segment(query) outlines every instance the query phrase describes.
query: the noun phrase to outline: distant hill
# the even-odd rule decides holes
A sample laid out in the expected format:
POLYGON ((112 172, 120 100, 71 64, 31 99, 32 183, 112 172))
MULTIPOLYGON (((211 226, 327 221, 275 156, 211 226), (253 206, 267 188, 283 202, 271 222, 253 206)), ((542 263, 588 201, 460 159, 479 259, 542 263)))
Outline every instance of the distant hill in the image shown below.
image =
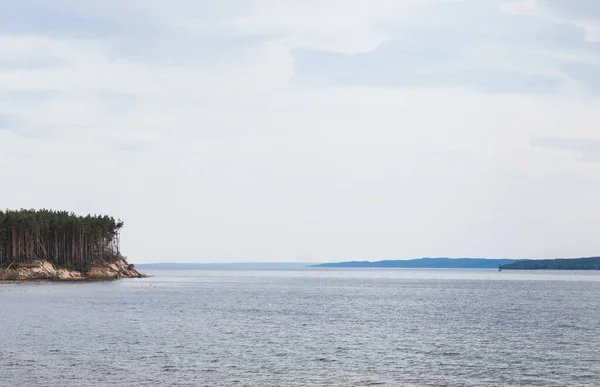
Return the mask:
POLYGON ((600 257, 592 257, 588 258, 563 259, 541 260, 536 260, 518 261, 511 264, 505 264, 501 266, 502 269, 511 270, 600 270, 600 257))
POLYGON ((328 263, 316 265, 310 267, 341 268, 497 268, 501 265, 513 264, 518 261, 515 259, 496 259, 474 258, 419 258, 421 259, 403 260, 386 260, 373 262, 367 261, 354 261, 335 263, 328 263))

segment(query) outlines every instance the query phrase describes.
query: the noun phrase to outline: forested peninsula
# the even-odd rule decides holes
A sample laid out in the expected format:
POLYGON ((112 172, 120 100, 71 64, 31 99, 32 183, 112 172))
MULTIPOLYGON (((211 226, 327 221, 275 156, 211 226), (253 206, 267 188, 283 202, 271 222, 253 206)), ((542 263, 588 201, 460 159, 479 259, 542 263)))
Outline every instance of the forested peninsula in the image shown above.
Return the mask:
POLYGON ((95 215, 79 216, 71 212, 47 210, 22 210, 0 211, 0 280, 65 280, 110 279, 142 277, 120 252, 120 233, 124 222, 105 215, 95 215))

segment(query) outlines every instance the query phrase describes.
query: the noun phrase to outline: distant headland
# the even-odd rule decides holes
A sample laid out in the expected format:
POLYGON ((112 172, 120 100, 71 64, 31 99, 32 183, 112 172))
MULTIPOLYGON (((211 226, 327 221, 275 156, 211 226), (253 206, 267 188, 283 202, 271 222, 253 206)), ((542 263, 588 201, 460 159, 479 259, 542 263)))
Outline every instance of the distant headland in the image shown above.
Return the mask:
POLYGON ((515 262, 511 264, 505 264, 500 266, 500 269, 513 270, 600 270, 600 257, 591 257, 587 258, 562 259, 540 260, 523 260, 515 262))
POLYGON ((590 258, 556 259, 548 260, 514 259, 459 258, 425 258, 406 260, 387 260, 371 262, 369 261, 353 261, 312 265, 309 267, 338 268, 441 268, 450 269, 454 268, 473 269, 489 269, 496 268, 510 270, 600 270, 600 257, 592 257, 590 258))
POLYGON ((353 261, 334 263, 329 263, 314 265, 310 267, 341 268, 497 268, 501 265, 511 264, 519 261, 515 259, 496 259, 474 258, 418 258, 420 259, 402 260, 387 260, 371 262, 372 261, 353 261))
POLYGON ((78 216, 71 212, 46 210, 22 210, 0 211, 0 280, 73 280, 130 278, 143 276, 120 254, 120 232, 124 222, 105 215, 96 215, 78 216))

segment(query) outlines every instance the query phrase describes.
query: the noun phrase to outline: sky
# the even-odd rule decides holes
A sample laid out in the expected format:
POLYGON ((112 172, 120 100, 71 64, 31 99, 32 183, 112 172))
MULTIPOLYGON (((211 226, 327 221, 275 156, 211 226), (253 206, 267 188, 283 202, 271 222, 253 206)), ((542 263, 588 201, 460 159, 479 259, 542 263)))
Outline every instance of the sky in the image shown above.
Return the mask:
POLYGON ((0 208, 49 208, 110 215, 123 220, 122 251, 133 262, 236 262, 245 261, 318 262, 436 257, 546 258, 600 255, 600 4, 599 0, 129 0, 0 0, 0 208))

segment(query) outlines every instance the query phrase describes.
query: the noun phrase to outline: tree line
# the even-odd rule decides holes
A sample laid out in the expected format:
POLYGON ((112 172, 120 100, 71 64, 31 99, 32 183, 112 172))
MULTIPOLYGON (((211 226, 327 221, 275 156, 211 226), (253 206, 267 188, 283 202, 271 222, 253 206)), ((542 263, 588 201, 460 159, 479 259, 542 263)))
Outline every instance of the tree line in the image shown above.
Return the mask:
POLYGON ((7 267, 12 264, 29 263, 38 260, 47 260, 58 266, 85 272, 91 268, 94 264, 114 261, 120 257, 120 232, 124 222, 105 215, 97 215, 77 216, 74 212, 30 209, 0 211, 0 267, 7 267))
POLYGON ((549 260, 521 260, 511 264, 503 265, 499 266, 500 269, 515 270, 600 270, 600 257, 587 257, 585 258, 555 259, 549 260))

